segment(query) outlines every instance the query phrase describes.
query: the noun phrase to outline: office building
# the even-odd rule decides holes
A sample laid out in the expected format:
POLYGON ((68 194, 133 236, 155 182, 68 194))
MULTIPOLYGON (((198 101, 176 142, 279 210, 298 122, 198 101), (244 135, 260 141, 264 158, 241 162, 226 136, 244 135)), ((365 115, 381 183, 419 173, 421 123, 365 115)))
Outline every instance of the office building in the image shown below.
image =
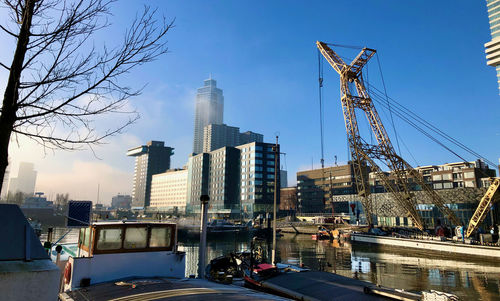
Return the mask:
POLYGON ((263 142, 263 135, 251 131, 247 131, 243 133, 240 133, 239 137, 240 139, 239 144, 245 144, 253 142, 263 142))
POLYGON ((149 141, 146 145, 138 146, 127 151, 127 156, 135 157, 134 177, 133 181, 132 200, 132 207, 142 208, 150 206, 151 181, 153 175, 165 172, 170 168, 170 158, 174 153, 172 147, 165 146, 164 142, 160 141, 149 141))
POLYGON ((203 143, 203 152, 210 152, 217 149, 228 146, 232 147, 253 142, 263 142, 263 135, 249 131, 242 133, 239 132, 239 128, 226 125, 227 124, 209 124, 204 128, 203 143))
POLYGON ((203 152, 210 152, 217 149, 227 146, 233 147, 240 144, 240 137, 239 128, 226 125, 227 124, 210 124, 204 127, 203 144, 203 152))
MULTIPOLYGON (((241 212, 244 218, 250 218, 260 213, 272 212, 274 197, 274 182, 275 162, 273 149, 273 144, 258 142, 253 142, 235 147, 225 147, 206 153, 195 155, 189 158, 188 165, 188 196, 187 212, 194 213, 199 213, 200 207, 199 197, 203 194, 208 194, 210 198, 210 214, 228 217, 239 217, 241 212)), ((279 204, 279 189, 277 195, 279 204)))
POLYGON ((222 124, 223 122, 224 99, 222 90, 216 87, 216 81, 210 78, 204 81, 204 87, 198 88, 197 92, 195 110, 194 138, 193 145, 193 153, 198 154, 203 152, 203 142, 204 128, 210 124, 222 124))
MULTIPOLYGON (((240 150, 240 175, 241 173, 240 195, 243 217, 251 217, 263 213, 268 213, 273 211, 274 195, 274 182, 280 183, 280 174, 278 169, 277 175, 278 179, 275 179, 275 168, 279 168, 280 164, 280 159, 278 154, 277 163, 275 166, 275 154, 273 150, 274 144, 258 142, 253 142, 235 147, 240 150)), ((279 206, 280 194, 279 185, 278 183, 277 196, 277 206, 279 206)))
POLYGON ((297 191, 299 207, 299 212, 308 212, 312 213, 317 212, 322 212, 327 207, 331 208, 330 199, 330 195, 346 195, 356 193, 356 187, 353 168, 351 164, 345 165, 315 169, 297 172, 297 191))
POLYGON ((124 209, 126 210, 131 208, 132 200, 132 196, 128 195, 123 195, 119 194, 113 197, 112 198, 112 202, 111 204, 112 208, 117 209, 124 209))
POLYGON ((150 208, 155 208, 161 211, 165 211, 175 213, 184 213, 186 208, 187 198, 188 169, 181 169, 179 170, 170 170, 164 173, 153 175, 152 179, 150 208))
POLYGON ((287 172, 286 170, 280 170, 280 188, 284 188, 288 187, 288 183, 287 172))
POLYGON ((18 173, 17 177, 10 179, 8 191, 13 194, 17 192, 21 192, 27 195, 33 195, 35 191, 35 188, 37 173, 34 169, 34 164, 26 162, 20 162, 19 167, 18 173))
POLYGON ((485 43, 485 49, 487 61, 487 65, 495 67, 497 76, 497 83, 500 89, 500 1, 496 0, 487 0, 487 8, 489 20, 491 35, 491 41, 485 43))

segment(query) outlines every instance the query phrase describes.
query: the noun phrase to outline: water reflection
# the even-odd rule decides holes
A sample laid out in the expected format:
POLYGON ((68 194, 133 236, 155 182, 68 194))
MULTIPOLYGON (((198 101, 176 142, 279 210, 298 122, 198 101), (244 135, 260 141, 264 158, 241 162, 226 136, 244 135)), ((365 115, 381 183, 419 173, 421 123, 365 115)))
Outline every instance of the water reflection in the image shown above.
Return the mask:
MULTIPOLYGON (((286 235, 278 240, 278 256, 282 262, 293 264, 303 264, 314 269, 337 273, 341 275, 366 281, 385 286, 413 291, 428 290, 432 289, 454 293, 465 300, 500 300, 500 262, 493 260, 465 260, 455 255, 445 255, 426 252, 404 251, 396 251, 361 245, 353 245, 336 241, 314 241, 307 235, 286 235)), ((208 261, 229 252, 249 250, 250 237, 208 238, 208 261)), ((197 265, 198 244, 197 240, 186 237, 179 240, 187 254, 187 275, 196 273, 197 265)))

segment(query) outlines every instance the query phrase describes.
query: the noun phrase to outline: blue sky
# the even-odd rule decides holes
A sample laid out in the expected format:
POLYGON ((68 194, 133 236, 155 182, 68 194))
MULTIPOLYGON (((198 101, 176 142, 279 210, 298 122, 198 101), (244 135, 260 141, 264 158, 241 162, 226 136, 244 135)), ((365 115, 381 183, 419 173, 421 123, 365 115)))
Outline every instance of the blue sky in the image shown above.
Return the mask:
MULTIPOLYGON (((21 149, 13 144, 11 151, 13 176, 19 161, 34 161, 39 172, 38 189, 48 193, 67 192, 80 199, 96 199, 97 182, 101 183, 102 201, 117 193, 131 193, 133 159, 124 156, 127 149, 152 139, 162 140, 176 149, 172 168, 184 165, 192 148, 195 91, 211 73, 224 93, 225 101, 224 122, 230 125, 264 134, 266 142, 273 142, 275 133, 279 133, 282 151, 286 152, 286 166, 289 172, 289 183, 293 185, 296 171, 319 165, 320 149, 316 40, 339 44, 367 46, 378 51, 388 95, 492 161, 497 163, 500 156, 500 101, 494 68, 487 66, 483 46, 490 38, 485 1, 454 0, 444 1, 403 1, 391 0, 351 1, 130 1, 115 2, 113 9, 112 27, 95 37, 112 43, 117 41, 107 37, 118 36, 144 2, 155 6, 169 19, 175 18, 175 26, 169 34, 169 53, 155 62, 138 69, 123 79, 133 85, 148 83, 145 93, 129 102, 140 112, 142 118, 123 135, 110 139, 109 144, 96 149, 99 160, 89 152, 58 152, 45 154, 34 145, 21 140, 21 149)), ((340 163, 348 161, 345 130, 339 97, 339 76, 324 62, 325 84, 324 92, 325 110, 325 165, 332 165, 334 155, 340 163)), ((397 132, 413 155, 415 161, 402 146, 402 155, 413 165, 440 164, 459 160, 396 118, 397 132)), ((369 66, 371 83, 382 89, 376 62, 374 58, 369 66)), ((384 112, 379 110, 390 136, 395 136, 384 112)), ((1 57, 9 57, 9 50, 0 50, 1 57)), ((477 159, 461 152, 469 160, 477 159)), ((0 75, 1 82, 5 82, 5 75, 0 75)))

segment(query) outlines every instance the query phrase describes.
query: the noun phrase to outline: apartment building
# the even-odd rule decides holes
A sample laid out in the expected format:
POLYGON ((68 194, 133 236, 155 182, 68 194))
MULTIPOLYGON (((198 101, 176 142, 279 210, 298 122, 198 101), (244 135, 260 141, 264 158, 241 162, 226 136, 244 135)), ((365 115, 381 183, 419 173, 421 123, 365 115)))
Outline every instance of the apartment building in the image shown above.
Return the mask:
POLYGON ((188 194, 187 184, 188 184, 188 169, 181 169, 179 170, 170 170, 164 173, 153 175, 151 185, 150 208, 155 208, 161 211, 180 213, 185 213, 188 194))

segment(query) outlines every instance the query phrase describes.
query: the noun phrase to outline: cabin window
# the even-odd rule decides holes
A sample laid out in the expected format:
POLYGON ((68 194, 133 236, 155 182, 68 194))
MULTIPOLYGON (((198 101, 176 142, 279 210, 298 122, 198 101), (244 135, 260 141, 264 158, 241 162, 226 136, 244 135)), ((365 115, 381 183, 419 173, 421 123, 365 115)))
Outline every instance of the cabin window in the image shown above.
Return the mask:
POLYGON ((91 228, 85 228, 85 237, 83 241, 83 245, 87 248, 88 248, 90 244, 91 232, 91 228))
POLYGON ((124 248, 127 249, 131 249, 146 248, 147 242, 147 234, 148 232, 147 227, 129 227, 127 228, 126 228, 124 244, 124 248))
POLYGON ((97 245, 97 249, 102 250, 110 250, 119 249, 121 248, 122 236, 122 229, 120 228, 107 228, 103 229, 99 230, 97 245))
POLYGON ((170 247, 171 245, 171 239, 172 231, 170 227, 154 227, 151 229, 150 246, 151 247, 170 247))

